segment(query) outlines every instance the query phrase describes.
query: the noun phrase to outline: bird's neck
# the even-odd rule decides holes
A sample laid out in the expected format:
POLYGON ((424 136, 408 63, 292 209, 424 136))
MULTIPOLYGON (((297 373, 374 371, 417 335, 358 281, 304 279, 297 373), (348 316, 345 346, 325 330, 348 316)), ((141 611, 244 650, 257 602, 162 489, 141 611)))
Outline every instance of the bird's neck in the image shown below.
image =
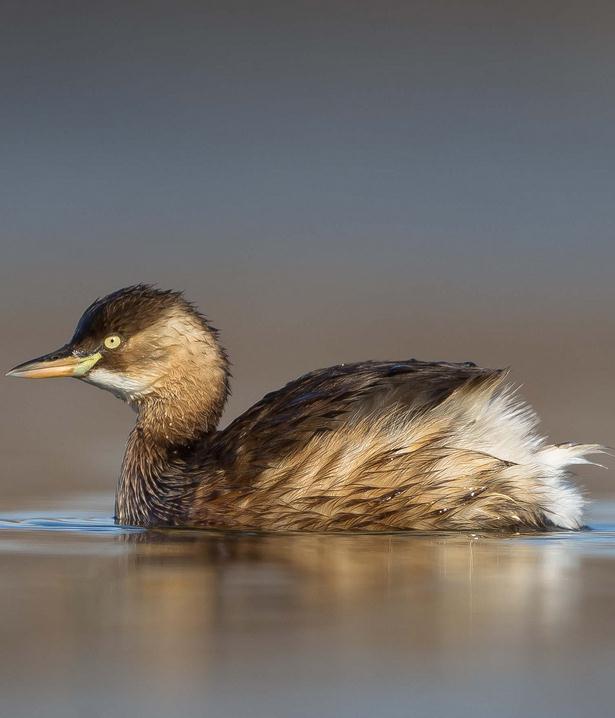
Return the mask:
POLYGON ((166 385, 133 406, 138 412, 137 422, 128 439, 116 496, 116 522, 125 525, 149 526, 181 524, 185 518, 195 486, 195 478, 188 469, 197 448, 204 444, 215 431, 228 394, 228 370, 222 366, 216 375, 210 371, 199 380, 181 383, 170 378, 166 385))
POLYGON ((189 505, 193 487, 192 480, 185 469, 186 463, 183 456, 188 446, 159 443, 156 436, 151 435, 138 421, 129 436, 123 461, 121 473, 116 494, 115 509, 115 517, 117 522, 123 525, 142 526, 152 526, 173 525, 181 523, 189 505))

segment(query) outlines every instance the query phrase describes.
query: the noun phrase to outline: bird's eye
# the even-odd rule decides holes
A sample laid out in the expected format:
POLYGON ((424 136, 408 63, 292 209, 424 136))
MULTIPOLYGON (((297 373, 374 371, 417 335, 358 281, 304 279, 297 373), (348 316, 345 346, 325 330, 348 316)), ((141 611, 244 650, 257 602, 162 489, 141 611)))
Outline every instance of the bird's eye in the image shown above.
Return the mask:
POLYGON ((110 335, 104 339, 104 346, 108 349, 116 349, 121 343, 121 338, 117 335, 110 335))

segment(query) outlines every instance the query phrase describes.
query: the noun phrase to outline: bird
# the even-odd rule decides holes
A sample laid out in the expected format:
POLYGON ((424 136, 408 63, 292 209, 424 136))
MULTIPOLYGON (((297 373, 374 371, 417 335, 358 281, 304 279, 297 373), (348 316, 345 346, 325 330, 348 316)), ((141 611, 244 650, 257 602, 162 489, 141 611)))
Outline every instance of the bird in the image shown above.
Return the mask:
POLYGON ((14 367, 7 376, 30 378, 73 377, 113 393, 136 410, 137 418, 128 438, 116 491, 114 520, 120 525, 150 528, 179 527, 248 531, 387 532, 402 530, 441 531, 543 531, 554 528, 575 530, 583 527, 584 497, 572 480, 569 465, 591 462, 587 457, 604 449, 599 444, 550 444, 537 432, 538 416, 520 397, 506 370, 482 368, 471 362, 403 360, 345 363, 309 372, 267 395, 223 429, 218 427, 230 390, 230 361, 215 327, 182 292, 136 283, 95 300, 83 313, 69 342, 57 350, 14 367))

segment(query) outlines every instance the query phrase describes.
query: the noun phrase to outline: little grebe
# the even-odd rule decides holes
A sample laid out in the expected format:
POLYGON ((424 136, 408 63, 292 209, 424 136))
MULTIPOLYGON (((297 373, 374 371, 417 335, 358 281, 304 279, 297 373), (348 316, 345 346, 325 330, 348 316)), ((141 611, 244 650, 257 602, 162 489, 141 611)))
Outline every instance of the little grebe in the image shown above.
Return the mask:
POLYGON ((568 464, 589 463, 584 455, 601 450, 598 445, 548 445, 535 431, 537 420, 531 408, 516 399, 503 371, 480 368, 471 363, 404 361, 370 361, 336 366, 308 373, 266 396, 223 430, 216 429, 229 392, 229 361, 213 326, 179 293, 136 284, 95 301, 83 314, 69 343, 54 352, 13 368, 8 375, 27 378, 74 377, 108 390, 132 405, 139 416, 128 440, 116 495, 115 518, 120 525, 206 527, 254 530, 373 530, 414 529, 431 530, 580 528, 583 498, 569 482, 568 464))

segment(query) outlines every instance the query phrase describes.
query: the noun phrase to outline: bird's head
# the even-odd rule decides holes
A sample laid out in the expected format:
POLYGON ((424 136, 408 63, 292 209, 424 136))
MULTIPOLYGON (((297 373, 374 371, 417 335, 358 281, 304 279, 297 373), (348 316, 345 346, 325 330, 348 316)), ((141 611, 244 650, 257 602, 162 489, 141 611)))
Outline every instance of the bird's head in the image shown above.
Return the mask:
POLYGON ((187 408, 202 396, 224 403, 227 394, 228 362, 224 351, 217 342, 217 332, 180 292, 162 290, 143 284, 122 289, 97 300, 86 309, 78 323, 72 339, 60 349, 14 367, 7 375, 28 378, 74 377, 108 390, 138 408, 150 401, 183 403, 187 408))

